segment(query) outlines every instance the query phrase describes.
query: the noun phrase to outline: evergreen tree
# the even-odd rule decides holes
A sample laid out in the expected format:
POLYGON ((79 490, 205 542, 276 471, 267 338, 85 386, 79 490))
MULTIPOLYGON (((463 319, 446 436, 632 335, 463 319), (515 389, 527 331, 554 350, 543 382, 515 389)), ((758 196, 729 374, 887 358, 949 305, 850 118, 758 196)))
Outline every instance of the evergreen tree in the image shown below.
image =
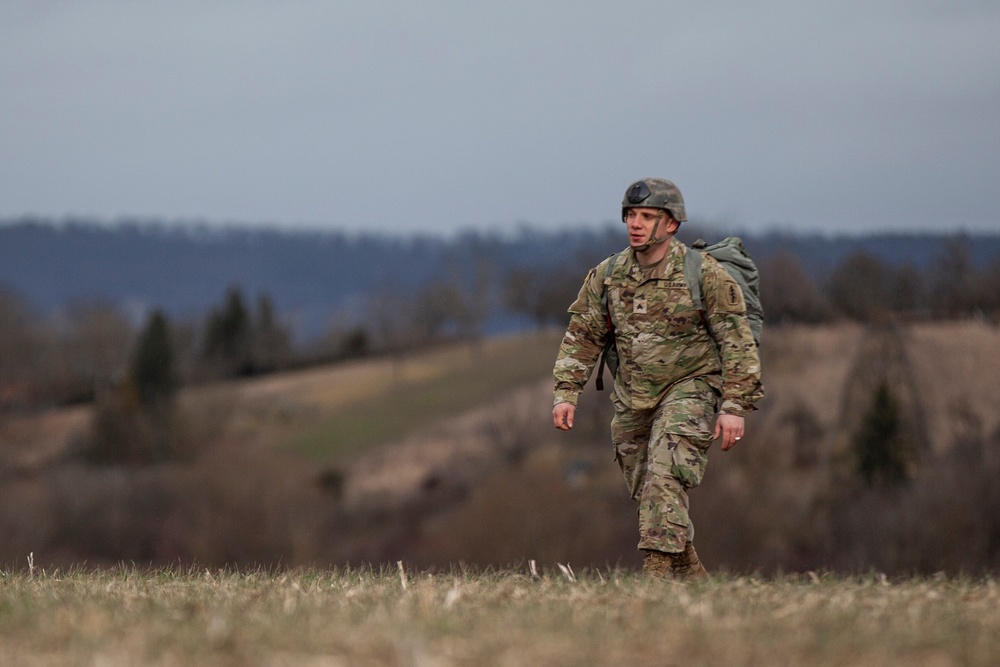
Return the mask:
POLYGON ((178 420, 174 400, 178 387, 170 330, 167 319, 160 310, 152 313, 137 342, 126 381, 111 390, 99 395, 95 403, 91 431, 81 453, 85 460, 94 465, 114 465, 143 466, 176 459, 182 456, 183 433, 178 420))
POLYGON ((857 456, 859 474, 870 486, 877 483, 898 484, 908 480, 910 459, 904 448, 901 436, 902 428, 900 409, 887 384, 883 382, 876 388, 870 408, 865 415, 855 436, 854 443, 857 456))
POLYGON ((161 311, 157 310, 150 317, 146 327, 140 336, 131 367, 131 379, 140 404, 144 406, 152 406, 162 404, 171 400, 176 392, 177 384, 174 366, 174 358, 167 319, 161 311))
POLYGON ((251 366, 253 325, 250 313, 246 306, 241 290, 237 287, 231 287, 227 293, 225 303, 221 309, 214 309, 208 317, 204 339, 204 357, 221 361, 223 375, 247 373, 251 366))

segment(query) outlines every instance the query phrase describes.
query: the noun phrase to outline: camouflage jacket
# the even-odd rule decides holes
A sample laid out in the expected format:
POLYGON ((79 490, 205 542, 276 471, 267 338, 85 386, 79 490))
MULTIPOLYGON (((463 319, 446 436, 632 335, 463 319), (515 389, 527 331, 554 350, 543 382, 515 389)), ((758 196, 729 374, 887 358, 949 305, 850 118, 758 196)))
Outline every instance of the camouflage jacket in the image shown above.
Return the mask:
POLYGON ((605 260, 589 272, 575 302, 569 308, 571 319, 560 347, 554 370, 555 382, 554 403, 576 403, 599 358, 608 330, 601 297, 606 284, 608 311, 615 330, 615 338, 620 362, 614 386, 615 396, 630 409, 643 410, 654 408, 676 382, 700 376, 720 393, 722 398, 721 413, 744 416, 763 395, 759 355, 745 316, 745 305, 740 287, 713 258, 705 256, 702 266, 702 281, 708 329, 694 305, 683 274, 683 262, 687 247, 674 238, 663 261, 650 271, 641 269, 631 249, 605 260), (608 277, 604 278, 607 261, 616 261, 608 277))

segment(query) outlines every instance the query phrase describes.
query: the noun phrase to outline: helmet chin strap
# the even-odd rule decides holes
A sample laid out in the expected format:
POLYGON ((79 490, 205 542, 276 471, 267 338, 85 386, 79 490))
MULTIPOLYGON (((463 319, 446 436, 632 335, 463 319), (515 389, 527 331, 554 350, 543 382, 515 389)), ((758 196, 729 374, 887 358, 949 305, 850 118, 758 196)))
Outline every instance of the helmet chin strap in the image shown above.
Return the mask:
POLYGON ((656 236, 660 223, 663 220, 662 215, 655 223, 649 238, 643 245, 634 248, 636 252, 645 252, 653 246, 666 240, 666 237, 662 238, 656 236))

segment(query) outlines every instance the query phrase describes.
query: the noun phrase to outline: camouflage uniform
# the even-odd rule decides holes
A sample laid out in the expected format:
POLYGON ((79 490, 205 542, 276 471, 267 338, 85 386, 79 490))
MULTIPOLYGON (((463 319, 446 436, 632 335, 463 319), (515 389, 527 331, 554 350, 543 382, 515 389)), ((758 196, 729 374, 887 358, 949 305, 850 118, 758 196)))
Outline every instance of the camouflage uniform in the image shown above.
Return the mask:
POLYGON ((695 252, 673 238, 664 259, 650 270, 640 267, 631 248, 590 270, 575 302, 570 307, 571 319, 561 345, 554 370, 555 382, 554 403, 576 403, 599 358, 609 329, 601 298, 604 288, 620 361, 611 398, 615 412, 611 428, 615 454, 633 498, 639 502, 640 549, 679 553, 694 536, 689 516, 687 491, 700 483, 706 467, 716 412, 741 416, 748 414, 762 395, 759 357, 745 314, 745 305, 739 285, 712 257, 703 257, 702 280, 708 328, 695 308, 682 271, 685 252, 695 252), (616 262, 605 280, 605 269, 608 261, 616 262))

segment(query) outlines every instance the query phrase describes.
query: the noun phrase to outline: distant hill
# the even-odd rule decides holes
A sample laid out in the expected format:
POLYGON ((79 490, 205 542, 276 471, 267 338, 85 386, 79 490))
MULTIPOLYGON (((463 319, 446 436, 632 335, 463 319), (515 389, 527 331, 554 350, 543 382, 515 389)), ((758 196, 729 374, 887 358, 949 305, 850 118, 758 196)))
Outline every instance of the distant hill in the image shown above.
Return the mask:
MULTIPOLYGON (((563 266, 580 274, 602 258, 624 246, 623 230, 616 223, 595 229, 546 231, 524 227, 505 235, 468 232, 452 237, 366 235, 335 232, 246 229, 150 223, 99 224, 92 222, 52 222, 26 219, 0 221, 0 288, 16 292, 44 314, 81 300, 111 302, 138 318, 152 306, 176 316, 202 316, 233 285, 239 286, 250 298, 267 291, 281 315, 293 318, 301 335, 321 332, 334 316, 350 319, 376 291, 397 290, 408 294, 435 279, 472 282, 484 267, 497 291, 513 269, 536 266, 563 266)), ((985 264, 1000 255, 1000 234, 911 235, 879 234, 862 237, 801 236, 775 232, 742 235, 753 256, 762 260, 781 250, 793 253, 817 280, 849 254, 863 249, 892 264, 910 263, 929 268, 947 241, 967 244, 976 263, 985 264)), ((525 324, 509 313, 498 310, 486 326, 488 331, 511 330, 525 324)), ((679 237, 689 242, 695 235, 712 239, 722 235, 709 229, 687 226, 679 237)))
MULTIPOLYGON (((89 425, 89 405, 0 419, 0 566, 11 568, 31 552, 45 568, 125 563, 213 567, 405 562, 442 569, 454 563, 499 567, 529 558, 584 567, 637 566, 635 512, 607 439, 612 408, 607 393, 585 388, 572 432, 557 431, 551 423, 551 370, 561 332, 553 329, 544 335, 512 336, 425 350, 398 360, 380 357, 181 390, 180 406, 196 455, 186 461, 136 468, 81 465, 74 457, 89 425)), ((699 549, 717 570, 771 574, 808 571, 973 576, 996 573, 1000 564, 1000 498, 995 481, 1000 473, 1000 417, 994 408, 1000 401, 1000 334, 977 320, 869 327, 847 322, 821 326, 774 326, 763 349, 766 395, 747 422, 746 438, 731 453, 712 448, 708 473, 692 504, 699 549), (855 456, 870 440, 873 421, 887 462, 906 461, 908 481, 866 483, 855 456)))

